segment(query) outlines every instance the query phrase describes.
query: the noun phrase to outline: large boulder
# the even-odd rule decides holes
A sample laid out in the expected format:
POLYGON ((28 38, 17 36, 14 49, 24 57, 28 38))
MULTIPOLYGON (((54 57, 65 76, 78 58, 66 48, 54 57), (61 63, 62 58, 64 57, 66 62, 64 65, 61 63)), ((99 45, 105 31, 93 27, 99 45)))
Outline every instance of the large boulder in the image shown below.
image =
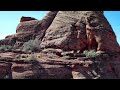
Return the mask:
POLYGON ((41 46, 44 48, 59 48, 65 50, 80 50, 82 51, 86 49, 95 49, 99 51, 106 51, 119 52, 120 50, 118 42, 117 44, 116 36, 110 25, 104 15, 103 11, 59 11, 56 16, 49 28, 48 28, 44 37, 42 41, 41 46))

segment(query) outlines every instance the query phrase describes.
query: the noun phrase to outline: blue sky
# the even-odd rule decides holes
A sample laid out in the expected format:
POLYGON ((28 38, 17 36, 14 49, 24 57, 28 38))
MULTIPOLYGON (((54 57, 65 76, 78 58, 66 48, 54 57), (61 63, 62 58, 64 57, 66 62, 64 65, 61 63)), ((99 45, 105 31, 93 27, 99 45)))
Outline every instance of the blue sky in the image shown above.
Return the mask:
MULTIPOLYGON (((0 39, 2 39, 6 36, 8 35, 15 34, 17 25, 19 24, 20 20, 21 17, 24 16, 33 17, 40 20, 41 19, 46 15, 47 11, 0 11, 0 39)), ((111 25, 117 37, 117 41, 119 42, 120 45, 120 30, 119 32, 120 28, 120 11, 104 11, 104 14, 107 19, 111 25)))
POLYGON ((117 37, 117 40, 120 46, 120 11, 105 11, 104 14, 107 19, 111 25, 117 37))

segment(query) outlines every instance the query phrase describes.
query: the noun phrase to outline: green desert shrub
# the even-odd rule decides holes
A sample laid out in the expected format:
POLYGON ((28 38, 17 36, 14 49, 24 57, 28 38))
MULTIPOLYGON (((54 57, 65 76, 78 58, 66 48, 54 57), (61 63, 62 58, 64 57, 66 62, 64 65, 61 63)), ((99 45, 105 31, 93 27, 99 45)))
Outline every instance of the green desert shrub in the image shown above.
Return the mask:
POLYGON ((97 54, 95 50, 85 50, 84 52, 83 50, 83 55, 85 55, 87 57, 96 57, 100 54, 97 54))
POLYGON ((5 51, 12 50, 12 46, 8 45, 1 45, 0 47, 0 51, 5 51))
POLYGON ((36 52, 41 50, 41 49, 40 45, 41 41, 37 39, 33 40, 29 40, 29 41, 24 43, 22 47, 22 51, 28 52, 32 51, 30 52, 36 52))

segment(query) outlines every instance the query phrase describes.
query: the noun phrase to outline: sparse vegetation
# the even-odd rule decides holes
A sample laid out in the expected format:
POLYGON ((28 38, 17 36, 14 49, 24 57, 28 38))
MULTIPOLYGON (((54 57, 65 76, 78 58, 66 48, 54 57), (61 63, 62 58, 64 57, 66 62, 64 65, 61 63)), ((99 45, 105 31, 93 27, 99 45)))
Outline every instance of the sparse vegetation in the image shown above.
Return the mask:
POLYGON ((1 45, 0 47, 0 51, 8 51, 12 50, 12 46, 8 45, 1 45))
POLYGON ((27 42, 23 44, 23 46, 22 51, 27 52, 37 52, 41 50, 41 49, 40 45, 41 41, 37 39, 33 40, 30 40, 27 42))
POLYGON ((96 51, 94 50, 85 50, 84 52, 83 50, 83 55, 85 55, 87 57, 96 57, 100 54, 96 53, 96 51))

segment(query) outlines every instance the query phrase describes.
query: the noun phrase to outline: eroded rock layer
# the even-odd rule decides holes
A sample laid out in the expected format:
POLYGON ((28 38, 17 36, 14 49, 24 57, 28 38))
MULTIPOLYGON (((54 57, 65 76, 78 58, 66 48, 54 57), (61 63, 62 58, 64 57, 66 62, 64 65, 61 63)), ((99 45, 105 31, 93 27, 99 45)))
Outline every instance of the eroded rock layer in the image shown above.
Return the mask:
POLYGON ((119 53, 106 54, 102 54, 100 57, 92 58, 83 58, 71 59, 71 60, 60 58, 55 58, 57 57, 50 58, 47 56, 44 57, 36 60, 25 60, 25 58, 22 60, 13 58, 13 60, 9 55, 15 55, 15 53, 12 53, 10 54, 6 56, 8 57, 3 56, 8 53, 2 53, 2 55, 0 54, 1 57, 5 57, 3 58, 0 58, 0 78, 3 79, 119 79, 120 77, 120 63, 119 59, 120 59, 119 53))

